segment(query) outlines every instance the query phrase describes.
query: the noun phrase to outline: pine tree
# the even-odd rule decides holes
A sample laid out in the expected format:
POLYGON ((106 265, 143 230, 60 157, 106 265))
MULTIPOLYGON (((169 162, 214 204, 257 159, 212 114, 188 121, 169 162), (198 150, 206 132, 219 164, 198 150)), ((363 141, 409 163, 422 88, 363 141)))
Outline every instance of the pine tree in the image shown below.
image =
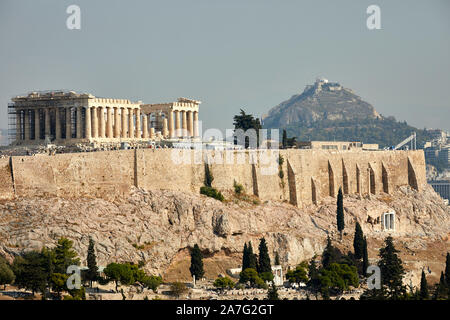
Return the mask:
POLYGON ((362 275, 366 276, 368 266, 369 266, 368 254, 367 245, 367 241, 366 237, 364 237, 363 242, 363 254, 362 271, 362 275))
POLYGON ((308 280, 309 278, 307 285, 311 288, 313 292, 318 292, 316 291, 320 288, 319 271, 316 265, 315 258, 312 258, 309 264, 308 269, 308 280))
POLYGON ((270 300, 279 300, 279 298, 276 286, 275 286, 274 282, 272 282, 272 286, 268 289, 268 294, 267 299, 270 300))
POLYGON ((197 244, 195 244, 193 249, 191 253, 191 263, 190 270, 191 276, 195 276, 196 280, 203 278, 204 274, 203 263, 202 258, 203 260, 203 256, 197 244))
POLYGON ((378 265, 380 267, 381 275, 381 283, 389 289, 389 294, 391 298, 396 299, 400 298, 405 292, 405 288, 402 283, 402 279, 404 274, 404 270, 403 265, 401 259, 397 255, 398 250, 396 250, 394 246, 392 237, 388 236, 385 241, 385 247, 382 247, 379 254, 380 258, 378 265))
POLYGON ((261 274, 261 273, 268 272, 272 273, 271 264, 267 246, 266 242, 267 241, 263 238, 260 239, 259 250, 259 254, 258 258, 259 258, 257 271, 261 274))
POLYGON ((57 273, 65 274, 69 265, 80 265, 80 260, 77 256, 77 252, 72 249, 73 242, 66 238, 59 238, 57 245, 54 249, 54 272, 57 273))
POLYGON ((423 270, 422 270, 420 286, 420 294, 419 296, 421 300, 427 300, 429 299, 429 295, 427 282, 425 274, 423 270))
POLYGON ((340 237, 342 240, 342 233, 345 227, 344 216, 343 197, 342 188, 339 188, 337 200, 337 228, 340 233, 340 237))
POLYGON ((248 268, 251 268, 255 270, 256 272, 257 268, 257 259, 256 254, 253 253, 253 250, 251 242, 249 241, 248 245, 247 249, 248 247, 249 264, 248 268))
POLYGON ((87 263, 88 269, 86 273, 86 277, 88 281, 89 279, 91 289, 92 287, 92 282, 97 280, 99 275, 98 271, 98 267, 96 262, 95 247, 94 249, 95 244, 94 240, 90 237, 89 238, 89 243, 87 257, 87 263))
POLYGON ((247 245, 247 243, 244 243, 243 255, 242 260, 242 270, 249 268, 249 253, 247 245))
POLYGON ((360 222, 356 222, 355 227, 355 231, 353 244, 355 257, 358 260, 363 258, 364 242, 364 237, 362 229, 359 223, 360 222))
POLYGON ((278 250, 275 255, 274 265, 279 265, 281 264, 280 261, 278 250))

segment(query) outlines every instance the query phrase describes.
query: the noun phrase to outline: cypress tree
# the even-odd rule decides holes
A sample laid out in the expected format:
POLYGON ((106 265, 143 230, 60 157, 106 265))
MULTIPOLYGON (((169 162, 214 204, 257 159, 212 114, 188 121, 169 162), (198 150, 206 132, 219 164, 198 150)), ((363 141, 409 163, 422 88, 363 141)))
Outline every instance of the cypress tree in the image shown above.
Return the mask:
POLYGON ((355 227, 355 231, 353 244, 355 257, 358 260, 363 258, 364 242, 364 237, 362 229, 359 223, 360 222, 356 222, 355 227))
POLYGON ((345 263, 347 264, 346 258, 339 249, 335 247, 332 245, 330 237, 328 235, 327 240, 327 244, 322 254, 322 266, 323 268, 327 268, 333 263, 345 263))
POLYGON ((190 270, 191 276, 195 276, 196 280, 200 279, 202 278, 204 274, 203 263, 202 258, 203 260, 203 256, 197 244, 195 244, 193 249, 191 253, 191 263, 190 270))
POLYGON ((366 276, 368 266, 369 266, 368 254, 367 245, 367 241, 366 237, 364 237, 363 242, 363 254, 362 271, 362 275, 366 276))
POLYGON ((327 244, 323 252, 322 257, 322 264, 323 268, 328 268, 331 263, 335 262, 334 259, 334 254, 333 256, 334 249, 332 245, 330 237, 328 235, 327 240, 327 244))
POLYGON ((267 295, 268 300, 279 300, 279 298, 276 286, 275 285, 273 281, 271 286, 268 291, 268 297, 267 295))
POLYGON ((378 265, 380 267, 381 275, 381 283, 389 289, 390 296, 394 299, 398 299, 406 291, 402 283, 402 279, 404 274, 404 270, 403 265, 401 259, 396 255, 399 251, 395 249, 392 237, 388 236, 385 241, 385 247, 382 247, 379 254, 380 258, 378 265))
POLYGON ((339 188, 337 200, 337 228, 340 233, 340 237, 342 240, 342 233, 345 227, 344 216, 343 197, 342 188, 339 188))
POLYGON ((287 148, 287 133, 285 129, 283 129, 282 138, 282 148, 285 149, 287 148))
POLYGON ((250 264, 249 256, 249 252, 248 250, 247 243, 244 243, 243 255, 242 260, 242 271, 248 268, 249 268, 249 262, 250 264))
POLYGON ((419 296, 421 300, 427 300, 429 299, 429 295, 427 282, 425 274, 423 270, 422 270, 420 286, 420 294, 419 296))
POLYGON ((259 257, 258 266, 258 273, 270 272, 271 273, 272 272, 270 259, 266 242, 265 238, 261 238, 260 240, 259 249, 259 254, 258 259, 259 257))
POLYGON ((88 269, 86 273, 86 278, 89 280, 90 284, 91 289, 92 287, 92 282, 97 280, 98 278, 98 267, 96 262, 95 247, 94 249, 95 243, 91 237, 89 237, 89 242, 87 256, 87 263, 88 269))
POLYGON ((446 262, 444 278, 444 279, 450 294, 450 253, 447 252, 446 258, 446 262))
POLYGON ((205 165, 205 178, 204 182, 205 186, 210 187, 212 187, 212 182, 214 179, 211 172, 208 164, 206 162, 205 165))
POLYGON ((274 263, 275 265, 279 265, 281 264, 280 261, 278 250, 275 255, 275 259, 274 263))
POLYGON ((445 279, 444 272, 441 272, 440 280, 438 284, 436 286, 435 292, 433 298, 435 300, 441 300, 445 299, 448 294, 447 291, 445 279))
POLYGON ((248 249, 249 263, 248 268, 253 268, 251 269, 257 270, 257 258, 255 254, 254 255, 253 250, 251 242, 249 241, 248 245, 248 249))

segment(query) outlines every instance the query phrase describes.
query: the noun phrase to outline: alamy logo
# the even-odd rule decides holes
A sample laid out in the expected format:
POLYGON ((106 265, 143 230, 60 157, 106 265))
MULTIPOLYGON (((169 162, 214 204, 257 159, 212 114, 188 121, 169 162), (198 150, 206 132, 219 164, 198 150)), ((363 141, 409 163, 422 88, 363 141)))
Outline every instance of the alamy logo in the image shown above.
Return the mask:
POLYGON ((367 19, 366 21, 366 25, 369 30, 373 30, 377 29, 377 30, 381 29, 381 10, 379 6, 377 5, 369 5, 371 6, 367 7, 366 13, 370 15, 367 19))
POLYGON ((375 265, 372 265, 367 268, 367 274, 371 274, 367 279, 367 283, 368 289, 372 290, 373 289, 381 289, 381 271, 379 267, 375 265))
POLYGON ((67 278, 66 285, 69 290, 77 289, 81 289, 81 276, 80 267, 76 265, 70 265, 67 269, 66 273, 71 275, 67 278))
POLYGON ((81 10, 79 6, 77 5, 71 5, 67 7, 66 12, 66 13, 71 15, 66 19, 66 25, 69 30, 75 30, 73 29, 80 30, 81 28, 81 10))

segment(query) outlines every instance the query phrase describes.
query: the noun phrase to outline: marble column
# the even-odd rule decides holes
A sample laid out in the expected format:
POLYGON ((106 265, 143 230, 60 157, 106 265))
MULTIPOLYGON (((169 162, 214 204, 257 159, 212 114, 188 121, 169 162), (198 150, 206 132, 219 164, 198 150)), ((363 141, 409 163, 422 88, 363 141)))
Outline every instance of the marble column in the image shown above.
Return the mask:
POLYGON ((71 113, 71 109, 70 107, 65 109, 66 111, 66 140, 68 140, 72 138, 72 130, 71 113))
POLYGON ((155 136, 155 130, 152 126, 150 129, 150 139, 153 139, 155 136))
POLYGON ((49 108, 45 108, 44 110, 45 114, 45 134, 44 138, 50 137, 51 133, 51 127, 50 114, 50 110, 49 108))
POLYGON ((176 110, 175 113, 175 136, 177 137, 181 136, 181 131, 180 120, 180 111, 176 110))
POLYGON ((128 137, 130 138, 134 138, 134 110, 132 108, 128 108, 128 137))
POLYGON ((87 109, 91 114, 92 118, 92 137, 94 138, 98 138, 99 134, 99 128, 98 109, 100 109, 96 107, 92 107, 89 109, 91 110, 87 109))
POLYGON ((104 108, 103 106, 98 108, 99 110, 99 118, 100 130, 99 137, 101 138, 105 138, 106 134, 105 117, 105 106, 104 108))
POLYGON ((40 140, 40 116, 39 109, 35 109, 34 111, 35 127, 35 140, 40 140))
POLYGON ((114 138, 120 138, 120 117, 119 112, 120 108, 118 107, 114 107, 114 138))
POLYGON ((147 114, 143 114, 143 138, 146 139, 148 138, 148 116, 147 114))
POLYGON ((61 128, 60 113, 60 109, 61 108, 57 107, 55 109, 55 139, 57 140, 61 139, 61 128))
POLYGON ((188 135, 189 137, 193 136, 193 113, 192 111, 188 111, 187 114, 187 125, 188 135))
POLYGON ((79 106, 76 110, 76 138, 78 139, 82 139, 82 111, 83 107, 79 106))
POLYGON ((139 139, 141 138, 141 121, 140 110, 138 107, 136 110, 135 108, 136 116, 136 128, 135 137, 139 139))
POLYGON ((168 115, 168 123, 169 133, 169 137, 172 138, 175 136, 174 131, 174 120, 173 113, 175 113, 171 110, 169 110, 168 115))
POLYGON ((194 131, 193 135, 194 137, 198 137, 199 135, 198 116, 198 111, 195 111, 194 114, 194 119, 193 128, 194 126, 193 131, 194 131))
POLYGON ((182 111, 182 127, 183 131, 182 135, 183 137, 187 136, 187 115, 186 111, 182 111))
POLYGON ((87 107, 86 106, 85 119, 85 137, 86 139, 90 139, 92 135, 91 118, 91 108, 87 107))
POLYGON ((113 136, 113 126, 112 111, 112 107, 107 107, 107 113, 106 130, 106 137, 108 138, 112 138, 113 136))
POLYGON ((121 119, 122 117, 121 126, 121 137, 123 138, 127 138, 128 123, 127 120, 127 109, 125 108, 121 108, 121 119))
POLYGON ((163 127, 162 134, 164 138, 168 137, 168 125, 167 118, 164 118, 163 121, 163 127))
POLYGON ((30 141, 30 110, 26 109, 25 108, 24 119, 24 140, 28 141, 29 139, 30 141))

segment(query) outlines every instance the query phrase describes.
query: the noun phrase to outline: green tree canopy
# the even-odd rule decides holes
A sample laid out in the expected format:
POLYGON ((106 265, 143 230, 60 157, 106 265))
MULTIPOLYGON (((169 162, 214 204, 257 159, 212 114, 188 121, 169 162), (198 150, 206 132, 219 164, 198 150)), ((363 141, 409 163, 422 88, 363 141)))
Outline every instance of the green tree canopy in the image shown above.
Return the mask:
POLYGON ((419 295, 421 300, 427 300, 429 299, 429 295, 428 286, 425 274, 423 270, 422 270, 420 286, 420 295, 419 295))
POLYGON ((16 256, 14 260, 12 265, 12 269, 16 277, 15 284, 20 288, 24 288, 33 292, 33 293, 38 292, 44 293, 46 288, 48 279, 48 275, 46 271, 46 262, 40 252, 36 251, 30 251, 25 253, 21 256, 16 256))
POLYGON ((327 268, 331 263, 336 263, 340 262, 343 256, 343 255, 339 249, 333 246, 330 237, 327 237, 327 244, 323 252, 322 257, 322 264, 323 268, 327 268))
POLYGON ((90 287, 92 287, 92 282, 97 280, 99 276, 98 267, 96 261, 95 247, 95 243, 93 239, 89 236, 89 241, 87 257, 87 265, 88 269, 86 273, 85 274, 86 278, 90 283, 90 287))
POLYGON ((72 249, 73 243, 72 241, 64 237, 59 239, 57 245, 54 249, 54 272, 65 274, 67 269, 70 265, 80 265, 80 259, 76 257, 78 256, 76 252, 72 249))
POLYGON ((265 238, 261 238, 260 241, 259 246, 258 267, 257 269, 258 273, 272 273, 270 258, 265 238))
POLYGON ((354 251, 355 258, 359 260, 363 258, 364 252, 364 235, 361 227, 359 223, 360 222, 356 222, 355 227, 355 231, 353 243, 354 251))
POLYGON ((195 280, 199 280, 204 277, 203 260, 202 262, 203 256, 199 247, 196 243, 193 249, 191 252, 191 261, 190 270, 191 276, 195 276, 195 280))
POLYGON ((115 282, 115 289, 118 293, 118 287, 119 283, 122 285, 127 285, 131 284, 135 282, 133 275, 133 271, 130 264, 126 263, 120 264, 122 263, 111 263, 106 266, 103 272, 109 280, 115 282))
POLYGON ((286 279, 291 283, 296 283, 300 284, 301 283, 305 283, 305 285, 308 281, 308 275, 307 277, 308 271, 308 266, 306 262, 302 262, 302 263, 296 266, 295 270, 289 270, 286 274, 286 279))
POLYGON ((279 265, 281 264, 279 255, 278 250, 275 255, 274 264, 275 265, 279 265))
POLYGON ((274 282, 272 282, 272 284, 268 290, 267 300, 279 300, 279 297, 277 289, 274 282))
POLYGON ((15 278, 14 272, 12 270, 8 262, 4 258, 0 256, 0 285, 4 285, 4 290, 6 290, 6 286, 7 284, 11 284, 14 282, 15 278))
POLYGON ((345 227, 344 217, 344 213, 343 198, 342 188, 339 188, 337 200, 337 228, 340 233, 342 240, 342 233, 345 227))
POLYGON ((447 252, 446 258, 445 271, 444 278, 445 276, 445 281, 449 290, 449 294, 450 292, 450 253, 447 252))
POLYGON ((266 286, 263 280, 259 277, 258 273, 255 269, 251 268, 248 268, 242 271, 241 270, 239 282, 241 283, 245 283, 249 282, 251 286, 255 286, 261 288, 265 288, 266 286))
MULTIPOLYGON (((247 247, 248 251, 248 268, 251 268, 257 270, 257 258, 256 254, 254 254, 251 242, 250 240, 247 247)), ((244 268, 243 270, 245 270, 244 268)))
POLYGON ((404 269, 403 264, 401 260, 397 255, 398 251, 394 246, 392 237, 388 236, 385 240, 385 246, 381 248, 379 252, 380 260, 378 263, 381 273, 381 284, 387 287, 390 298, 395 299, 399 299, 403 294, 404 296, 406 290, 402 283, 404 273, 404 269))
POLYGON ((230 278, 226 277, 220 277, 215 280, 213 284, 214 287, 222 289, 228 288, 229 289, 233 288, 235 284, 234 283, 230 278))
POLYGON ((367 241, 366 237, 364 237, 363 242, 363 253, 362 270, 362 275, 365 276, 366 276, 368 266, 369 266, 368 252, 367 245, 367 241))
MULTIPOLYGON (((233 123, 235 130, 236 134, 236 130, 240 129, 244 131, 245 132, 250 129, 254 129, 256 132, 256 143, 258 147, 259 145, 259 130, 263 128, 262 127, 259 119, 250 114, 246 114, 244 110, 241 109, 239 115, 235 115, 233 118, 233 123)), ((248 139, 246 139, 244 144, 246 149, 247 147, 248 149, 250 143, 248 139)))
POLYGON ((348 290, 349 286, 358 287, 359 283, 358 273, 355 266, 350 266, 346 264, 331 263, 327 268, 322 268, 320 271, 319 279, 321 287, 321 291, 329 293, 330 289, 335 292, 342 292, 348 290))

